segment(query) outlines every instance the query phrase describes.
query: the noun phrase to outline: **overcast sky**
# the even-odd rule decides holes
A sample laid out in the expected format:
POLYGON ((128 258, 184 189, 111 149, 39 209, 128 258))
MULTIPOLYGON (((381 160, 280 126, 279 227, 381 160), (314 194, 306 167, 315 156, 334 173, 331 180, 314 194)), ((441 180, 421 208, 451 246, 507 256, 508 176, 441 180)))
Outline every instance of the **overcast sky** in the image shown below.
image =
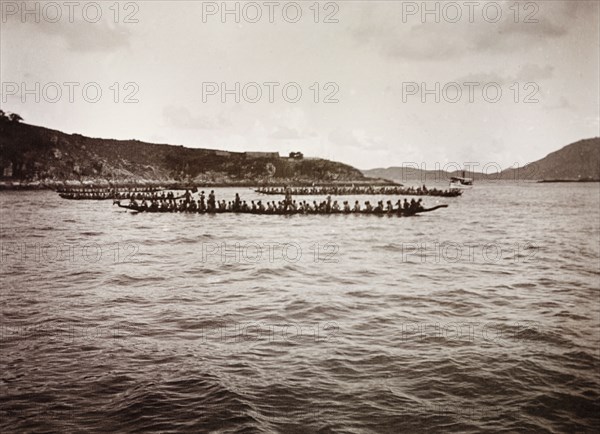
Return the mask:
MULTIPOLYGON (((504 168, 533 161, 574 141, 599 135, 599 2, 563 1, 517 2, 497 2, 484 10, 485 1, 470 6, 462 2, 427 2, 429 8, 440 10, 439 23, 433 13, 422 17, 421 2, 367 1, 339 1, 314 7, 314 1, 299 2, 303 14, 296 23, 296 9, 282 1, 271 7, 257 1, 263 16, 254 23, 258 8, 241 3, 239 24, 234 14, 221 17, 221 2, 175 1, 121 2, 116 18, 114 1, 101 2, 102 19, 95 23, 96 9, 83 1, 71 11, 74 23, 69 21, 69 7, 58 1, 62 15, 58 20, 56 6, 43 7, 45 2, 29 2, 32 11, 40 3, 39 24, 34 14, 21 16, 21 2, 2 1, 0 56, 3 110, 21 114, 28 123, 95 137, 127 139, 239 151, 253 150, 302 151, 305 155, 334 159, 364 169, 416 162, 432 169, 436 163, 495 162, 504 168), (458 98, 455 88, 448 86, 437 104, 432 93, 423 104, 419 90, 423 82, 431 90, 436 84, 461 83, 462 97, 458 98), (97 83, 103 94, 95 104, 84 99, 81 90, 86 83, 97 83), (240 102, 231 94, 223 104, 220 92, 206 82, 233 89, 240 82, 240 102), (22 82, 31 91, 40 82, 40 102, 34 94, 21 95, 22 82), (257 87, 247 86, 245 99, 241 89, 251 82, 259 83, 263 96, 253 104, 257 87), (69 102, 67 81, 80 83, 69 102), (303 93, 298 102, 292 102, 297 86, 303 93), (63 96, 56 95, 52 81, 60 84, 63 96), (481 83, 472 92, 462 83, 481 83), (498 86, 503 93, 494 104, 498 86), (268 101, 271 87, 274 101, 268 101), (495 22, 499 10, 503 16, 495 22)), ((95 97, 94 87, 87 86, 89 100, 95 97)))

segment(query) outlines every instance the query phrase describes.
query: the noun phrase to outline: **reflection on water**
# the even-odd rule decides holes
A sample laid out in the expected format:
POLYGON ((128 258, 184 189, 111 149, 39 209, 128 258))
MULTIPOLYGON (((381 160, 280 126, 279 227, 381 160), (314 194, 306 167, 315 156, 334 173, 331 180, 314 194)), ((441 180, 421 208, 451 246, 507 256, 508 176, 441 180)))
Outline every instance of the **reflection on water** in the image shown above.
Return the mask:
MULTIPOLYGON (((598 428, 598 316, 600 205, 598 184, 480 184, 457 199, 424 198, 426 207, 448 202, 449 208, 415 218, 359 216, 296 216, 132 214, 107 202, 63 201, 52 192, 2 193, 2 296, 0 300, 1 431, 96 431, 343 432, 593 431, 598 428)), ((247 200, 259 197, 250 190, 218 189, 217 198, 232 199, 236 190, 247 200)), ((375 197, 349 197, 344 200, 380 200, 375 197)))

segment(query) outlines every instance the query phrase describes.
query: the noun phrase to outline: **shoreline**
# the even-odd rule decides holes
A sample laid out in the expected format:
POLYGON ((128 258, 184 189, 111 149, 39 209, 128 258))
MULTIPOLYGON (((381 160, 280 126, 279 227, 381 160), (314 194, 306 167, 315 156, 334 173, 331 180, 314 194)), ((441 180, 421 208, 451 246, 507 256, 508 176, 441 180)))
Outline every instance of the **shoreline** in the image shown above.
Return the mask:
POLYGON ((30 182, 18 181, 0 181, 0 191, 17 191, 22 190, 26 191, 68 189, 103 189, 116 188, 123 189, 146 188, 154 188, 168 190, 182 190, 196 188, 216 188, 239 187, 245 188, 284 187, 336 187, 357 186, 400 187, 402 184, 386 180, 376 179, 349 181, 327 182, 312 180, 300 181, 284 180, 274 182, 247 181, 231 182, 193 182, 171 181, 151 181, 133 182, 123 181, 109 182, 105 180, 101 181, 86 181, 82 182, 73 180, 61 181, 38 181, 30 182))
MULTIPOLYGON (((354 186, 371 187, 406 187, 402 183, 394 181, 381 179, 369 179, 371 180, 326 182, 312 180, 300 181, 284 180, 266 183, 262 181, 216 182, 202 182, 162 181, 150 180, 139 182, 122 181, 110 182, 105 180, 99 181, 77 181, 73 180, 61 181, 35 181, 31 182, 25 181, 0 181, 0 191, 32 191, 45 190, 56 191, 62 189, 107 189, 111 188, 126 189, 132 189, 155 188, 159 190, 181 190, 197 188, 277 188, 290 187, 294 188, 301 187, 349 187, 354 186)), ((600 179, 588 179, 580 180, 559 179, 555 180, 528 180, 528 183, 539 183, 543 184, 560 183, 600 183, 600 179)), ((415 185, 423 184, 423 180, 414 179, 415 185)), ((509 183, 513 180, 495 180, 494 182, 500 181, 509 183)), ((480 184, 484 185, 489 182, 483 179, 480 184)), ((412 180, 403 180, 407 182, 412 180)))
POLYGON ((558 179, 554 180, 540 180, 536 182, 541 183, 596 183, 600 182, 600 179, 582 179, 578 180, 562 179, 558 179))

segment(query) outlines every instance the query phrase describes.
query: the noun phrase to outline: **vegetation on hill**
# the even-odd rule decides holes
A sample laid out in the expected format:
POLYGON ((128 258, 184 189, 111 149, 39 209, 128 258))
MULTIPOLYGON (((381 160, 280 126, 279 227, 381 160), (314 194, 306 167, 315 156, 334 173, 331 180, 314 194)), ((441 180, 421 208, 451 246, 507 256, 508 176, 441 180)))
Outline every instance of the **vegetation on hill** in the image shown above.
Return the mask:
POLYGON ((11 119, 3 113, 0 119, 0 169, 4 183, 39 183, 47 185, 72 181, 98 184, 115 183, 166 183, 173 182, 194 184, 233 185, 271 184, 355 183, 378 182, 364 176, 359 170, 348 165, 323 159, 287 158, 274 153, 248 153, 230 152, 207 149, 197 149, 161 144, 146 143, 135 140, 116 140, 91 138, 76 134, 66 134, 58 131, 19 122, 20 118, 11 119))

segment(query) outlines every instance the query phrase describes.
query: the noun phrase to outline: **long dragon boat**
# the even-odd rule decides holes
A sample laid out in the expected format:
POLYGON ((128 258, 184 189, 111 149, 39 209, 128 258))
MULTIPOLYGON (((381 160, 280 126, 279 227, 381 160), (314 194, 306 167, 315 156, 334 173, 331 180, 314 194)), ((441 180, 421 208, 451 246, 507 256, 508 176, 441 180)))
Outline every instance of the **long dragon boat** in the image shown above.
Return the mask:
POLYGON ((307 211, 305 210, 258 210, 247 209, 249 210, 217 209, 210 211, 206 210, 202 211, 190 209, 180 210, 176 208, 151 208, 139 205, 122 205, 119 200, 114 200, 113 205, 139 213, 176 213, 199 214, 246 214, 269 215, 368 215, 385 216, 410 217, 448 207, 446 204, 436 206, 431 208, 411 209, 397 209, 390 211, 382 209, 364 210, 357 211, 331 210, 330 211, 314 210, 307 211))
POLYGON ((171 197, 151 196, 155 193, 139 192, 113 192, 109 193, 59 193, 59 196, 64 199, 71 200, 94 200, 98 201, 103 200, 125 200, 130 199, 145 200, 143 199, 152 200, 176 200, 183 199, 186 195, 182 195, 175 197, 171 197))
MULTIPOLYGON (((450 197, 458 197, 462 195, 462 191, 458 189, 440 190, 433 188, 432 189, 395 187, 355 187, 351 188, 345 187, 325 187, 321 188, 291 188, 291 194, 295 196, 303 196, 332 195, 336 196, 351 195, 390 195, 413 196, 450 197)), ((259 188, 254 191, 259 194, 272 195, 286 195, 286 188, 259 188)))

